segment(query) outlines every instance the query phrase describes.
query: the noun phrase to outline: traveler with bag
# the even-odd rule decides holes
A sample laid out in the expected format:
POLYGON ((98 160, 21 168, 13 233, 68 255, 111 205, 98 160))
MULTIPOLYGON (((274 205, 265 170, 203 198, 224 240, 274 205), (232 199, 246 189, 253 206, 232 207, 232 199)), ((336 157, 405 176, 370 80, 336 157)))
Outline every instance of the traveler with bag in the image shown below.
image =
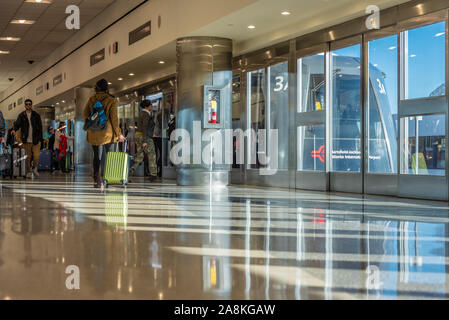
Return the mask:
POLYGON ((16 138, 19 143, 19 147, 22 147, 22 142, 27 154, 27 177, 32 178, 35 176, 39 176, 38 172, 38 168, 41 146, 43 142, 43 134, 42 121, 40 115, 32 109, 33 104, 31 99, 27 99, 25 102, 26 111, 20 113, 15 123, 14 128, 11 133, 14 135, 17 132, 16 138), (31 157, 32 153, 34 157, 31 157), (33 166, 31 163, 33 160, 33 166))
POLYGON ((108 82, 104 79, 98 81, 95 87, 96 94, 90 98, 85 107, 83 115, 86 120, 84 129, 87 131, 87 142, 92 145, 94 154, 93 165, 94 188, 103 188, 103 177, 105 161, 107 152, 111 151, 112 144, 118 141, 123 143, 125 139, 121 132, 119 125, 119 120, 117 114, 117 103, 115 98, 109 94, 108 87, 108 82))
POLYGON ((134 163, 130 170, 130 175, 133 175, 135 171, 144 159, 144 155, 147 154, 148 158, 150 173, 150 181, 158 181, 157 173, 156 152, 155 145, 153 139, 154 130, 155 124, 153 117, 152 110, 152 105, 151 101, 147 100, 143 100, 140 105, 142 110, 139 116, 138 127, 136 133, 137 155, 134 163))

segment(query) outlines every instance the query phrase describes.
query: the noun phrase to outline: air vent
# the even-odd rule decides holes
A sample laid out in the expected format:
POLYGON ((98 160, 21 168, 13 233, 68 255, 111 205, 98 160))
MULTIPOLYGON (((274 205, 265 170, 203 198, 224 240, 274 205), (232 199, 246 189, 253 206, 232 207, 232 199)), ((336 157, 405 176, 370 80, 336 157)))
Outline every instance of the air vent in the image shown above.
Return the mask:
POLYGON ((62 74, 59 75, 53 78, 53 87, 54 87, 62 83, 63 79, 62 74))
POLYGON ((23 104, 23 98, 19 98, 17 102, 18 107, 19 106, 23 104))
POLYGON ((151 21, 148 22, 138 28, 134 30, 129 33, 129 45, 131 45, 136 42, 150 35, 151 35, 151 21))
POLYGON ((105 59, 105 50, 103 47, 103 49, 94 54, 90 57, 90 66, 92 66, 96 64, 105 59))
POLYGON ((9 104, 8 109, 9 111, 13 109, 13 104, 11 104, 13 103, 9 104))
POLYGON ((37 96, 43 93, 44 89, 43 85, 39 86, 36 90, 36 96, 37 96))

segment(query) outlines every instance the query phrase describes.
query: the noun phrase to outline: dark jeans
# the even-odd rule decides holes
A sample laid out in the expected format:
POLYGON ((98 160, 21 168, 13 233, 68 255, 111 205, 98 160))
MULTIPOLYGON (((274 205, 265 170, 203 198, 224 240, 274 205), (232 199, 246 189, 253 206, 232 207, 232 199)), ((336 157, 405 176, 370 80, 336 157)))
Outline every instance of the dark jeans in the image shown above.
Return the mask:
POLYGON ((158 173, 158 177, 162 177, 162 138, 160 137, 153 137, 153 140, 155 144, 156 149, 157 161, 158 173))
POLYGON ((106 154, 113 150, 111 149, 113 145, 111 142, 111 144, 107 144, 102 146, 93 146, 94 155, 93 162, 93 168, 94 174, 96 174, 100 172, 103 177, 106 158, 106 154))

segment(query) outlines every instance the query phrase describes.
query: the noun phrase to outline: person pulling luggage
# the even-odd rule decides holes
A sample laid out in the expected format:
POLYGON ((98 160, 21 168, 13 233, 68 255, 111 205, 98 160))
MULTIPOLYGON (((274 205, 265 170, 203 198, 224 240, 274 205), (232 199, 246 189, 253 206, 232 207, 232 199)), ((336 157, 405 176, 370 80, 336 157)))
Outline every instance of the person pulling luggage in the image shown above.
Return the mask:
POLYGON ((83 114, 86 121, 84 129, 87 131, 87 142, 92 145, 94 155, 93 162, 93 176, 95 188, 104 188, 103 180, 105 160, 107 152, 111 151, 112 144, 117 142, 124 142, 126 138, 122 135, 117 114, 117 100, 109 93, 108 80, 102 79, 96 83, 95 90, 95 95, 90 98, 85 106, 83 114))
POLYGON ((33 108, 33 104, 32 100, 28 99, 25 102, 25 112, 20 113, 15 123, 14 128, 11 132, 14 136, 15 132, 20 132, 16 137, 20 147, 22 147, 22 142, 27 154, 27 177, 32 178, 35 176, 39 176, 38 167, 41 147, 43 140, 43 136, 42 121, 40 115, 31 108, 33 108), (34 157, 30 157, 32 153, 34 157), (34 164, 31 164, 32 160, 34 164))
POLYGON ((130 169, 130 176, 134 175, 135 172, 139 165, 143 162, 145 154, 147 154, 148 158, 150 172, 150 176, 149 178, 151 182, 159 182, 160 180, 157 175, 158 173, 157 169, 155 145, 153 139, 154 130, 155 124, 153 117, 152 110, 153 107, 151 101, 147 100, 143 100, 140 105, 142 110, 139 116, 137 127, 136 135, 137 155, 134 161, 133 165, 130 169))

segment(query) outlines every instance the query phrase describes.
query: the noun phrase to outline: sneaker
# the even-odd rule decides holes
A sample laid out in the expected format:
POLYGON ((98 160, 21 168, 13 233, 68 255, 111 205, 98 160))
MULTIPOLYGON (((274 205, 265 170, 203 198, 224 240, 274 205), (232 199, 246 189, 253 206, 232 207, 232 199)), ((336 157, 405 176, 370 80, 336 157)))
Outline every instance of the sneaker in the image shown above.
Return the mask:
POLYGON ((36 176, 37 178, 39 176, 38 169, 39 168, 35 167, 33 172, 36 176))
POLYGON ((26 176, 26 178, 31 179, 35 178, 34 177, 34 176, 32 172, 28 172, 26 176))

